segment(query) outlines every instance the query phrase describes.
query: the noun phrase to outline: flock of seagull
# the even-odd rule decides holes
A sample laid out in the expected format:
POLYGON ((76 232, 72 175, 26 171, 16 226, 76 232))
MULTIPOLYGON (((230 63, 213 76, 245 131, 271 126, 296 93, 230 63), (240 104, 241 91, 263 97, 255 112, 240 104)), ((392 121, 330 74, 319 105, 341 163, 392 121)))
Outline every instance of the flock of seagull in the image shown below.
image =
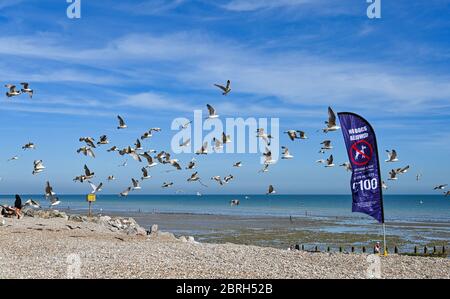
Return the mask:
MULTIPOLYGON (((149 171, 158 164, 167 165, 173 168, 169 171, 178 171, 183 170, 179 160, 172 157, 168 151, 145 150, 141 142, 152 137, 154 133, 161 132, 161 128, 151 128, 136 139, 134 144, 121 149, 116 146, 108 147, 107 152, 115 152, 119 155, 129 157, 139 162, 147 164, 141 168, 142 175, 140 179, 131 178, 131 184, 118 195, 126 198, 132 191, 142 189, 140 182, 152 178, 149 171)), ((97 140, 90 136, 80 137, 79 142, 84 143, 75 152, 92 158, 96 157, 95 150, 111 143, 106 135, 101 135, 97 140)), ((268 172, 270 166, 277 161, 273 159, 270 147, 273 137, 262 128, 256 130, 256 137, 262 139, 266 146, 263 155, 264 160, 263 167, 259 172, 268 172)), ((102 191, 103 183, 96 184, 92 182, 96 174, 85 164, 82 173, 74 178, 73 182, 89 183, 92 195, 102 191)), ((25 81, 21 90, 17 90, 15 85, 11 84, 4 85, 8 90, 6 94, 8 98, 15 97, 27 92, 31 98, 34 92, 25 81)), ((328 118, 322 131, 326 134, 340 129, 336 122, 336 115, 330 106, 328 108, 328 118)), ((224 132, 221 136, 211 139, 212 151, 222 149, 226 143, 231 143, 231 137, 224 132)), ((45 198, 49 200, 51 207, 60 204, 60 200, 47 180, 45 188, 45 198)), ((300 130, 288 130, 284 132, 291 141, 308 139, 307 134, 300 130)), ((388 180, 397 181, 399 175, 407 173, 411 166, 408 165, 404 167, 395 168, 390 171, 388 180)), ((222 186, 231 182, 235 177, 231 174, 225 177, 213 176, 211 180, 222 186)), ((32 175, 37 175, 46 169, 42 160, 34 160, 32 175)), ((336 167, 332 153, 327 159, 320 159, 315 162, 323 165, 327 168, 336 167)), ((203 186, 207 187, 197 170, 186 181, 190 183, 197 182, 203 186)), ((333 149, 332 141, 327 139, 322 142, 319 153, 323 154, 333 149)), ((231 82, 229 79, 225 85, 213 84, 222 91, 222 95, 227 96, 231 91, 231 82)), ((394 163, 399 161, 397 153, 395 149, 386 151, 388 155, 387 163, 394 163)), ((206 140, 201 147, 194 153, 198 156, 207 155, 210 148, 206 140)), ((206 119, 219 119, 216 109, 207 103, 208 116, 206 119)), ((294 158, 287 147, 283 145, 281 160, 289 160, 294 158)), ((118 114, 117 119, 118 123, 117 130, 123 130, 128 128, 124 118, 118 114)), ((194 158, 183 169, 188 170, 195 170, 198 161, 194 158)), ((31 150, 37 147, 32 141, 22 146, 22 150, 31 150)), ((349 161, 338 165, 348 171, 353 171, 349 161)), ((275 194, 276 190, 273 185, 269 185, 265 195, 275 194)), ((174 182, 165 182, 160 187, 165 188, 170 188, 174 186, 174 182)), ((40 207, 38 203, 30 199, 25 205, 40 207)), ((180 130, 187 129, 192 121, 180 125, 180 130)), ((444 190, 448 185, 437 185, 434 190, 444 190)), ((189 139, 183 141, 179 146, 187 146, 191 143, 189 139)), ((240 161, 233 164, 234 168, 239 168, 244 164, 240 161)), ((239 200, 234 199, 229 203, 234 206, 239 205, 239 200)), ((109 175, 106 180, 115 181, 114 175, 109 175)), ((387 184, 382 180, 382 188, 387 189, 387 184)), ((19 156, 14 156, 7 161, 17 160, 19 156)), ((127 160, 119 167, 127 167, 127 160)), ((420 180, 422 174, 417 174, 416 179, 420 180)), ((446 191, 444 196, 450 196, 450 191, 446 191)), ((197 195, 201 195, 198 191, 197 195)))

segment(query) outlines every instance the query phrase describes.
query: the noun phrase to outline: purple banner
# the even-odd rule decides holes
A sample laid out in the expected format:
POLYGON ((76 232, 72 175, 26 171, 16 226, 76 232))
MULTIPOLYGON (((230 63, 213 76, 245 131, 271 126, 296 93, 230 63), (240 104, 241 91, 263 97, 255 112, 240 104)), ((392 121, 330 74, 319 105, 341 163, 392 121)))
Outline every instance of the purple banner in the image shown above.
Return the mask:
POLYGON ((352 209, 353 212, 359 212, 367 214, 374 218, 381 223, 384 223, 384 219, 382 187, 377 145, 375 133, 371 125, 362 117, 353 113, 344 112, 338 114, 348 155, 352 168, 351 186, 353 202, 352 209))

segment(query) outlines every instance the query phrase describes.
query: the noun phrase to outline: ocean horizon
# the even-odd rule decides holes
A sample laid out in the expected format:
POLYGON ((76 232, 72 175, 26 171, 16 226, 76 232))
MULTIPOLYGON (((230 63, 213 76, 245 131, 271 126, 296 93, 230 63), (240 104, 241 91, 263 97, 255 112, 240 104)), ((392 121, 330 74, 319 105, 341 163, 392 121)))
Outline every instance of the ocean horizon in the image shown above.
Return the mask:
MULTIPOLYGON (((347 218, 365 222, 374 222, 375 220, 364 214, 358 213, 352 213, 352 199, 350 195, 239 195, 233 194, 225 195, 211 194, 199 196, 182 194, 162 195, 134 194, 122 199, 119 195, 98 194, 96 202, 92 206, 93 212, 112 212, 116 213, 125 212, 199 214, 242 216, 302 217, 347 218), (231 206, 230 201, 237 198, 240 202, 239 206, 231 206)), ((440 195, 384 195, 385 220, 399 222, 405 221, 430 222, 450 222, 450 201, 440 195)), ((54 209, 75 210, 83 211, 89 209, 86 200, 86 195, 76 194, 58 195, 62 203, 54 209)), ((32 198, 40 202, 43 208, 48 208, 47 202, 43 195, 26 195, 21 195, 23 200, 32 198)), ((0 195, 0 203, 12 205, 14 195, 0 195)))

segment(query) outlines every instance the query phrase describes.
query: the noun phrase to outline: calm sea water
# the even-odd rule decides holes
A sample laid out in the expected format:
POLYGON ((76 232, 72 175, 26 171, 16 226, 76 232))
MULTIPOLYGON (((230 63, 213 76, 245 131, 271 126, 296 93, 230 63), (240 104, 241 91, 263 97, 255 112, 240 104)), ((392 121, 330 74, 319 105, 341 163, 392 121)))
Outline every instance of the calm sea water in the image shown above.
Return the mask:
MULTIPOLYGON (((344 217, 365 219, 372 221, 369 217, 363 214, 351 212, 351 197, 344 195, 276 195, 272 196, 256 195, 243 196, 231 195, 205 195, 201 196, 191 195, 131 195, 126 198, 121 198, 116 195, 106 195, 98 194, 97 201, 93 205, 93 210, 98 210, 118 212, 136 212, 181 213, 226 215, 298 217, 306 216, 323 217, 344 217), (230 206, 230 199, 240 199, 240 206, 230 206)), ((386 195, 384 201, 386 221, 403 221, 450 222, 450 199, 439 195, 386 195)), ((62 203, 58 208, 63 209, 86 210, 88 206, 84 195, 60 195, 62 203)), ((48 204, 42 195, 27 196, 23 195, 23 201, 30 197, 41 202, 44 207, 48 204)), ((13 196, 0 195, 0 203, 13 205, 13 196)))

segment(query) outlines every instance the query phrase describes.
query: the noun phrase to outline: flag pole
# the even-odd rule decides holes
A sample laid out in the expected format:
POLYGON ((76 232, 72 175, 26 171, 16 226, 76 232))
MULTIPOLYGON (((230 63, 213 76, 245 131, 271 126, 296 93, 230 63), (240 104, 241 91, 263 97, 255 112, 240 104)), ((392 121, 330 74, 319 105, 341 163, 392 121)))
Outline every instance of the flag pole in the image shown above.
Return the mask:
POLYGON ((386 231, 385 224, 383 221, 383 236, 384 242, 383 240, 384 248, 383 255, 386 256, 388 255, 387 249, 386 238, 386 231))

